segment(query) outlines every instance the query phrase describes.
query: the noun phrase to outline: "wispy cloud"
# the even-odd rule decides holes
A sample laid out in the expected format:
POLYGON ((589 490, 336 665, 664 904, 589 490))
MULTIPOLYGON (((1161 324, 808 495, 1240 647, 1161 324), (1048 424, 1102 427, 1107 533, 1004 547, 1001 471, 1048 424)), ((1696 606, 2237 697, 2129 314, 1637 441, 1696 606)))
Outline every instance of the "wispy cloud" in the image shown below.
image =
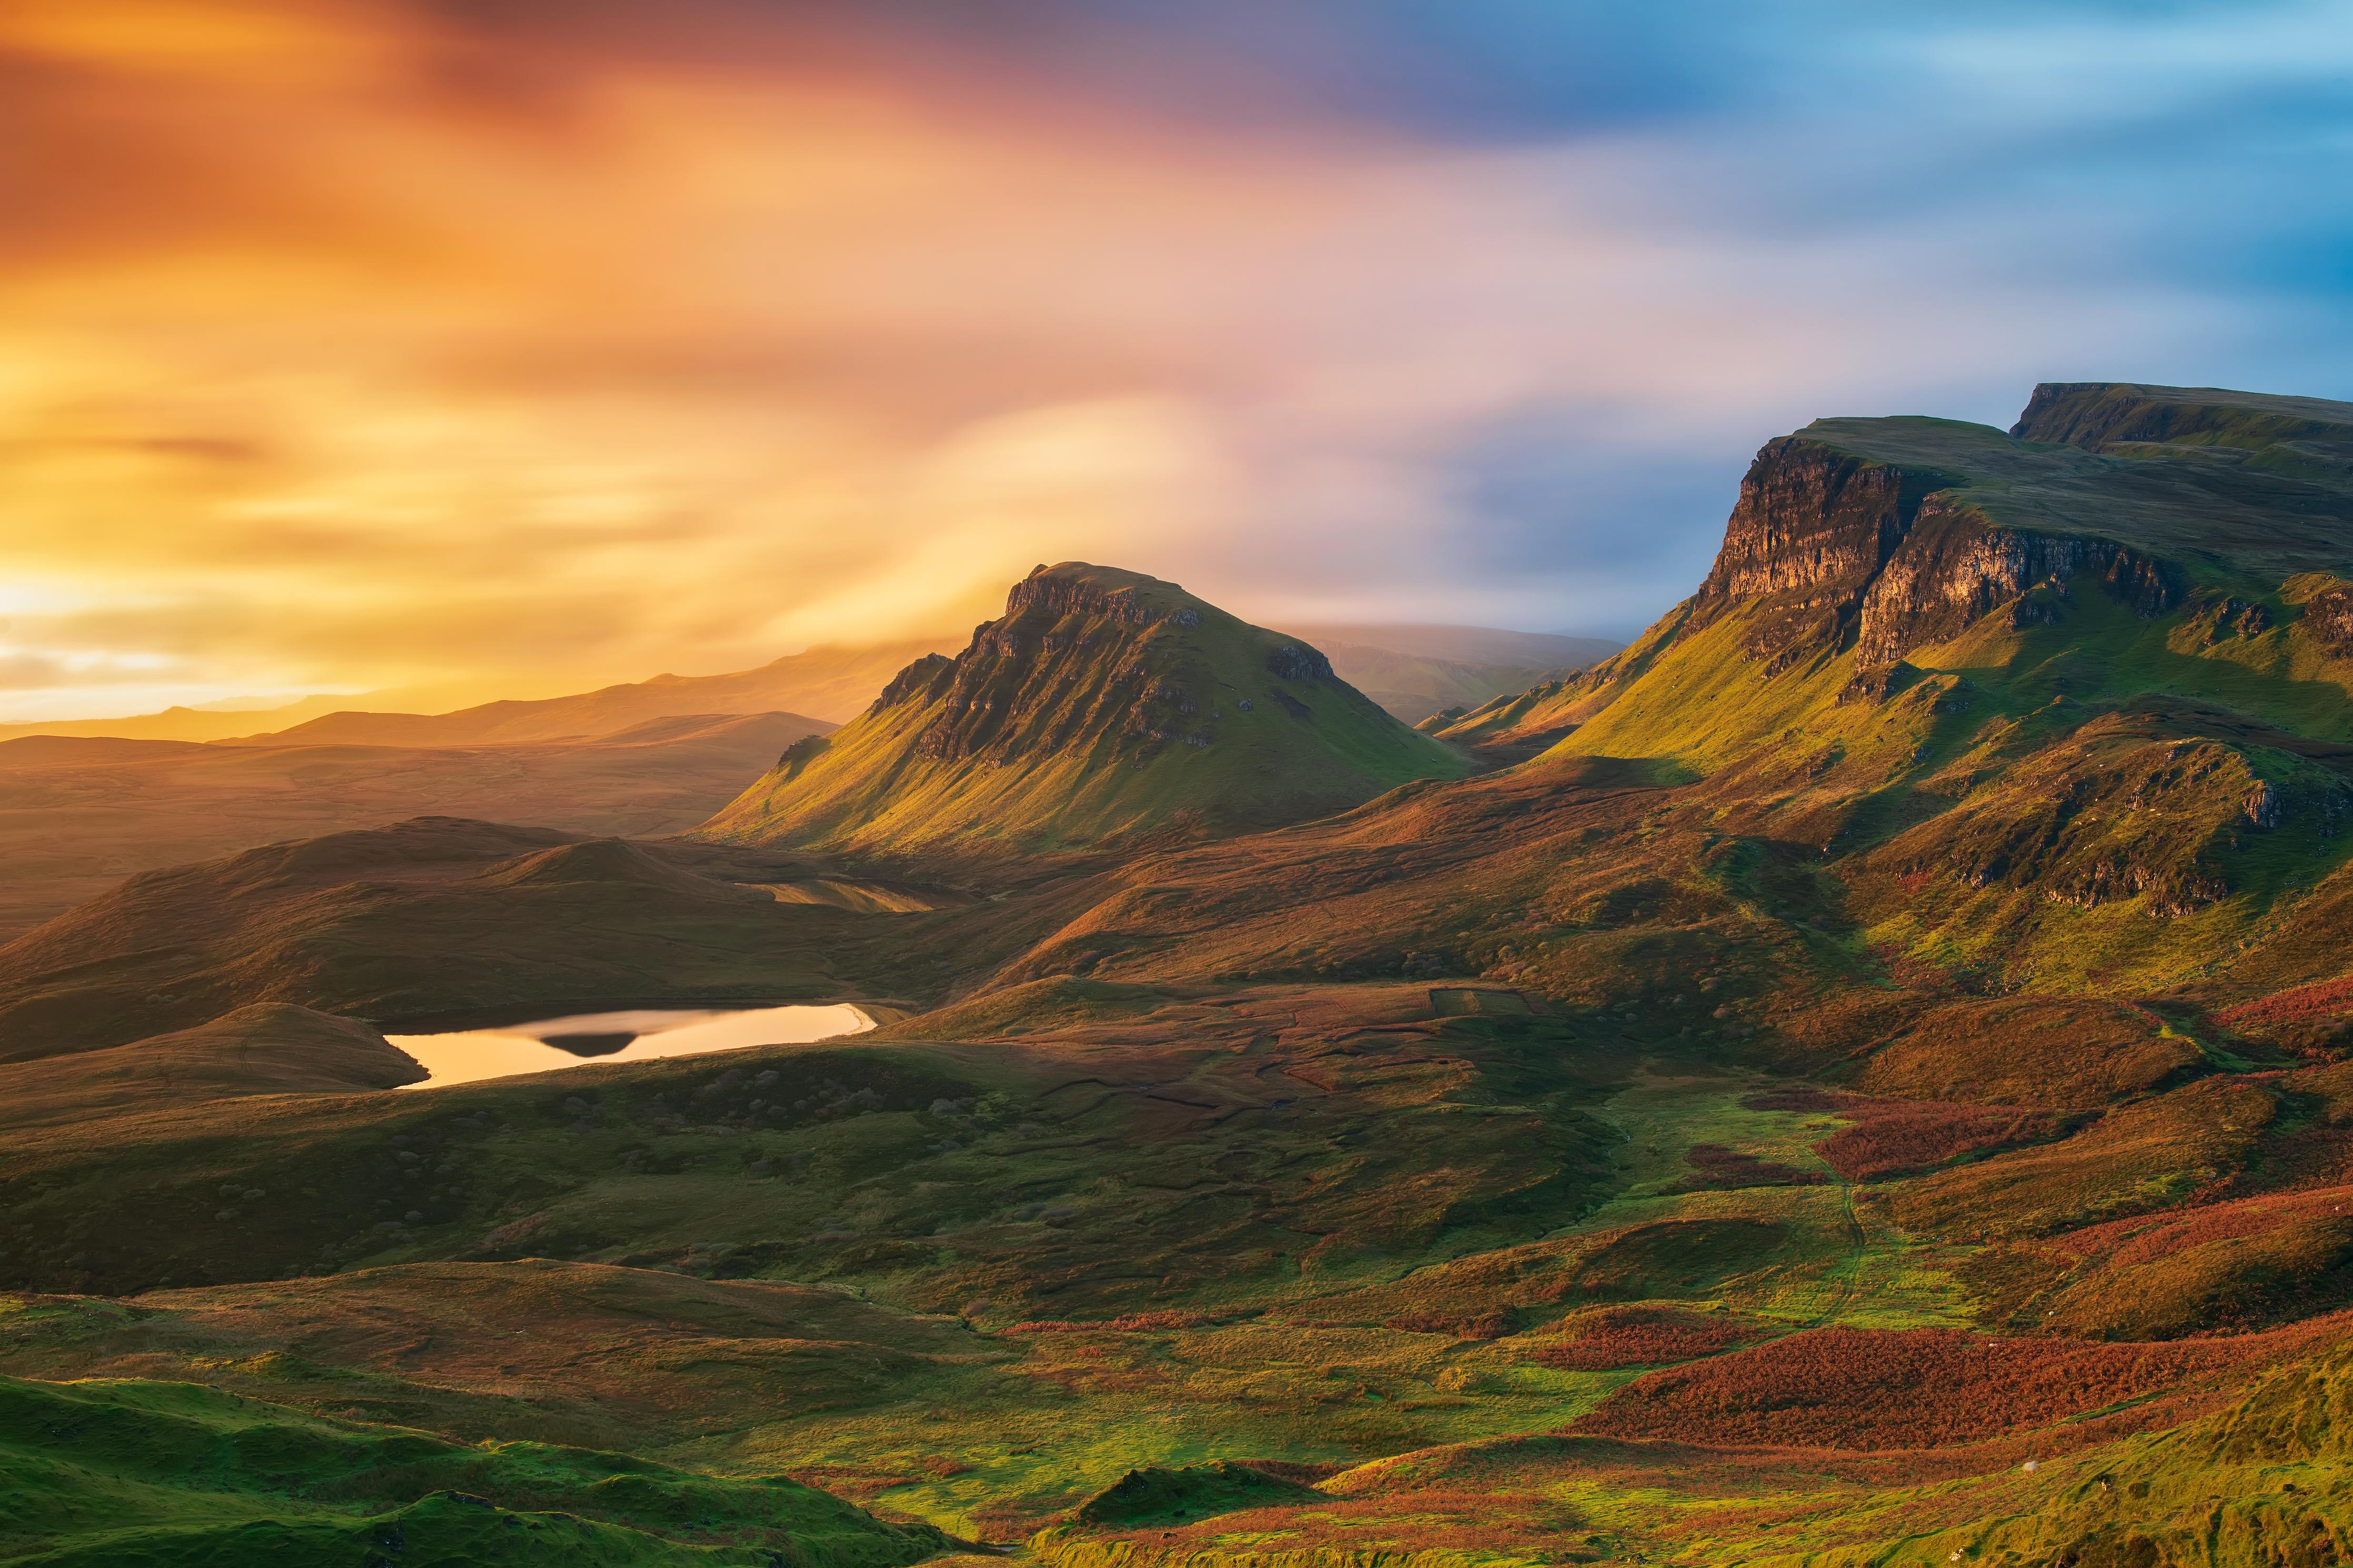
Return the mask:
POLYGON ((477 680, 482 694, 749 664, 812 640, 878 637, 977 619, 1007 580, 1040 560, 1092 556, 1165 574, 1263 618, 1378 616, 1630 630, 1696 579, 1749 449, 1823 412, 1928 411, 2006 420, 2038 377, 2216 381, 2343 395, 2347 33, 2324 5, 2002 5, 1915 19, 1890 7, 1514 4, 1076 5, 522 3, 479 11, 382 0, 84 0, 0 12, 0 141, 11 222, 0 229, 0 574, 16 675, 0 713, 143 692, 128 660, 164 661, 192 694, 477 680), (108 688, 30 678, 65 668, 120 670, 108 688))

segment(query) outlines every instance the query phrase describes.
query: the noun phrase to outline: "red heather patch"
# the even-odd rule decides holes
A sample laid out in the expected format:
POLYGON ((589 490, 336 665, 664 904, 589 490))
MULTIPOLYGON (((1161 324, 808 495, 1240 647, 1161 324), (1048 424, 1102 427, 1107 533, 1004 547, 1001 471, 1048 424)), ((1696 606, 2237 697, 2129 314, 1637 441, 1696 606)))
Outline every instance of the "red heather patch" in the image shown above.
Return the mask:
POLYGON ((1864 1181, 1937 1166, 1964 1154, 2049 1137, 2058 1130, 2059 1121, 2049 1112, 2030 1109, 1978 1107, 1931 1101, 1866 1100, 1841 1111, 1855 1122, 1816 1146, 1817 1152, 1845 1179, 1864 1181))
POLYGON ((1425 1313, 1402 1315, 1386 1320, 1385 1326, 1400 1331, 1447 1335, 1462 1340, 1493 1340, 1512 1331, 1512 1314, 1504 1309, 1475 1313, 1425 1313))
POLYGON ((1799 1089, 1753 1095, 1742 1102, 1748 1109, 1831 1112, 1852 1123, 1815 1146, 1815 1150, 1844 1180, 1865 1181, 1931 1168, 1968 1153, 2049 1137, 2059 1130, 2060 1121, 2049 1111, 2027 1108, 1979 1106, 1932 1100, 1883 1099, 1810 1089, 1799 1089))
POLYGON ((1683 1190, 1729 1190, 1754 1186, 1819 1184, 1829 1179, 1822 1173, 1800 1170, 1715 1143, 1694 1144, 1684 1158, 1696 1173, 1676 1185, 1683 1190))
POLYGON ((1648 1373, 1613 1394, 1602 1405, 1567 1430, 1582 1435, 1665 1440, 1696 1445, 1870 1449, 1938 1447, 1974 1442, 2059 1421, 2258 1362, 2273 1351, 2275 1335, 2147 1344, 1989 1338, 1954 1330, 1878 1331, 1835 1328, 1807 1331, 1696 1364, 1648 1373))
POLYGON ((2353 1009, 2353 976, 2292 988, 2213 1014, 2216 1020, 2234 1028, 2248 1028, 2299 1021, 2353 1009))
POLYGON ((1716 1355, 1760 1337, 1758 1326, 1742 1320, 1672 1307, 1620 1307, 1584 1313, 1567 1321, 1563 1342, 1533 1351, 1529 1360, 1569 1370, 1611 1370, 1638 1366, 1657 1366, 1716 1355))
POLYGON ((2082 1258, 2116 1248, 2105 1261, 2112 1267, 2148 1263, 2211 1242, 2258 1235, 2300 1221, 2353 1212, 2353 1188, 2333 1187, 2283 1194, 2268 1194, 2212 1205, 2176 1215, 2141 1215, 2078 1229, 2055 1237, 2047 1245, 2082 1258))
POLYGON ((998 1331, 1003 1334, 1028 1334, 1109 1331, 1124 1332, 1173 1331, 1208 1326, 1220 1321, 1212 1314, 1196 1311, 1166 1310, 1129 1314, 1106 1321, 1034 1320, 1017 1322, 998 1331))

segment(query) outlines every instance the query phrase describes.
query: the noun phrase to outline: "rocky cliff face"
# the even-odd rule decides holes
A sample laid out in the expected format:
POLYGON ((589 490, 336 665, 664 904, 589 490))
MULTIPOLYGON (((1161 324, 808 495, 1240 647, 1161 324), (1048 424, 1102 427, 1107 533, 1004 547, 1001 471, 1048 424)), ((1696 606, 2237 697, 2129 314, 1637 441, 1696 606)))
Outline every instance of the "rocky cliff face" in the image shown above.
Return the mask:
POLYGON ((2073 582, 2087 578, 2127 602, 2144 618, 2161 615, 2178 601, 2179 588, 2162 564, 2123 545, 2097 538, 2059 536, 1989 527, 1979 515, 1932 494, 1922 502, 1911 531, 1865 592, 1856 623, 1858 658, 1866 665, 1893 662, 1913 648, 1951 638, 1988 615, 2003 612, 2012 627, 2056 622, 2073 582))
POLYGON ((1946 482, 1944 475, 1877 464, 1796 436, 1772 441, 1760 450, 1745 478, 1716 563, 1698 593, 1702 625, 1737 605, 1759 608, 1749 636, 1752 651, 1784 660, 1850 644, 1862 602, 1914 526, 1923 499, 1946 482))
MULTIPOLYGON (((923 660, 893 681, 877 706, 926 704, 934 709, 914 735, 915 750, 928 759, 1002 764, 1020 754, 1069 751, 1109 735, 1145 749, 1166 743, 1213 744, 1223 712, 1217 704, 1214 680, 1177 637, 1153 634, 1187 632, 1202 626, 1202 610, 1179 591, 1150 579, 1122 581, 1042 566, 1009 592, 1006 616, 976 628, 972 643, 958 658, 923 660)), ((1317 655, 1286 679, 1331 679, 1330 666, 1317 655)))
POLYGON ((2179 600, 2178 576, 2156 560, 2115 541, 1998 526, 1956 494, 1965 477, 1932 468, 1880 462, 1797 435, 1761 448, 1743 483, 1717 561, 1695 601, 1695 625, 1704 625, 1738 606, 1753 611, 1746 645, 1774 670, 1852 647, 1864 667, 1891 663, 1913 648, 1950 638, 1988 615, 2001 613, 2016 626, 2058 618, 2075 581, 2089 578, 2152 617, 2179 600))

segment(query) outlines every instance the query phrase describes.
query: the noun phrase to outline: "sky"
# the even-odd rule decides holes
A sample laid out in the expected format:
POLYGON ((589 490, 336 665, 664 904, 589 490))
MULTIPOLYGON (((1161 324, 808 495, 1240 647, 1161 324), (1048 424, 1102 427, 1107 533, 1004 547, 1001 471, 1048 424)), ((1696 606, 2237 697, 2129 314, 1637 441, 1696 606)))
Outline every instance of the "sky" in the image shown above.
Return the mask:
POLYGON ((1262 623, 1426 621, 1630 636, 1697 584, 1756 447, 1820 415, 1932 413, 2008 425, 2037 380, 2135 380, 2353 397, 2353 30, 2341 0, 2198 4, 1360 0, 0 0, 0 721, 398 688, 465 701, 747 667, 803 647, 968 628, 1034 563, 1081 558, 1155 573, 1262 623))

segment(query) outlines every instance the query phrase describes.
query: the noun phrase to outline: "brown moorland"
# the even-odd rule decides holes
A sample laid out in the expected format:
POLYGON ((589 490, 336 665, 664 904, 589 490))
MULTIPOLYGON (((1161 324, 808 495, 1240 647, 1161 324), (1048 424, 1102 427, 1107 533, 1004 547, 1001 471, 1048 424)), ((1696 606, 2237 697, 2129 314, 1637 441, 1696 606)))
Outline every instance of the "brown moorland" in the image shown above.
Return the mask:
MULTIPOLYGON (((2266 1336, 2150 1344, 2088 1344, 2052 1339, 1996 1339, 1953 1330, 1871 1331, 1836 1327, 1810 1331, 1689 1366, 1650 1373, 1633 1382, 1570 1429, 1580 1434, 1708 1446, 1905 1449, 1972 1444, 2179 1390, 2210 1402, 2265 1369, 2309 1350, 2321 1330, 2308 1327, 2266 1336)), ((2180 1406, 2161 1413, 2179 1421, 2180 1406)))
POLYGON ((0 880, 0 943, 109 889, 126 877, 266 844, 385 825, 422 815, 485 817, 592 836, 657 837, 680 831, 706 818, 794 741, 831 729, 823 721, 773 712, 662 718, 591 738, 493 745, 397 747, 348 743, 211 744, 37 736, 0 742, 0 855, 10 873, 0 880))

